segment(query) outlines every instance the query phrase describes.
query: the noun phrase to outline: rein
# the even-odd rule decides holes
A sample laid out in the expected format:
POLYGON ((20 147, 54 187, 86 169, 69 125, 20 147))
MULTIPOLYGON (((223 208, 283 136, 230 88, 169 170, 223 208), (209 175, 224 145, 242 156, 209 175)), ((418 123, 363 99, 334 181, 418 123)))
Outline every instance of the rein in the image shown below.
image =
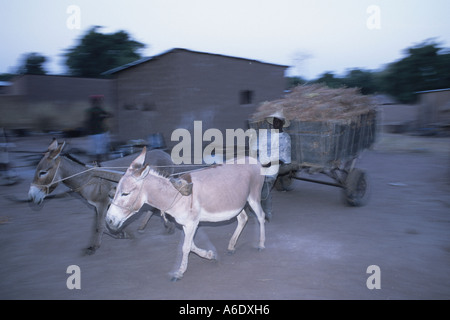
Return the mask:
POLYGON ((48 194, 49 189, 52 185, 57 184, 64 181, 85 173, 90 171, 96 169, 97 167, 88 168, 88 169, 82 171, 69 176, 55 181, 56 176, 58 172, 60 165, 61 162, 59 162, 54 176, 52 180, 49 184, 39 184, 31 183, 31 185, 38 187, 45 187, 48 194))
POLYGON ((113 205, 123 210, 125 210, 131 213, 135 211, 133 208, 137 201, 141 193, 144 183, 141 183, 141 185, 139 189, 138 193, 135 199, 131 205, 127 207, 125 207, 116 203, 113 198, 111 201, 111 205, 113 205))
POLYGON ((56 171, 50 184, 46 184, 46 185, 31 183, 31 186, 40 187, 44 187, 46 190, 46 194, 49 194, 50 192, 50 190, 49 190, 52 185, 58 183, 58 181, 54 181, 58 172, 60 167, 61 161, 59 161, 57 167, 56 171))
MULTIPOLYGON (((57 168, 52 180, 49 184, 39 184, 31 183, 32 186, 45 188, 47 194, 50 194, 49 190, 51 186, 70 179, 83 174, 87 173, 87 172, 101 168, 102 169, 120 169, 129 168, 127 167, 98 167, 94 166, 81 171, 61 179, 55 180, 56 177, 60 168, 61 163, 61 159, 58 163, 57 168)), ((67 157, 67 155, 63 155, 68 158, 68 159, 85 166, 85 164, 84 164, 75 158, 71 157, 67 157)), ((78 188, 77 189, 77 190, 81 189, 84 185, 78 188)), ((108 180, 110 179, 106 179, 104 180, 108 180)))
MULTIPOLYGON (((115 199, 111 200, 111 205, 113 205, 123 210, 125 210, 131 213, 137 211, 133 209, 133 208, 141 194, 144 184, 144 182, 142 182, 138 191, 137 195, 135 199, 131 205, 127 207, 118 204, 113 200, 115 199)), ((182 196, 180 192, 177 192, 169 206, 165 209, 160 209, 163 214, 172 208, 177 202, 178 201, 176 201, 179 195, 181 196, 178 200, 181 199, 182 196)), ((192 199, 191 201, 191 210, 192 208, 192 199)), ((135 177, 132 177, 137 180, 139 180, 135 177)), ((162 177, 160 177, 164 179, 166 178, 162 177)))
MULTIPOLYGON (((66 177, 59 179, 55 180, 61 165, 61 159, 58 163, 56 171, 51 182, 47 184, 41 184, 31 183, 31 185, 40 188, 45 188, 45 193, 50 195, 50 187, 64 181, 71 179, 75 177, 86 173, 93 170, 112 169, 110 170, 119 169, 128 169, 128 167, 102 167, 94 166, 81 171, 66 177)), ((196 165, 198 166, 201 166, 201 168, 179 172, 170 174, 169 176, 179 176, 188 173, 192 172, 199 171, 206 169, 211 166, 196 165)), ((158 166, 151 166, 157 168, 179 168, 184 166, 189 167, 196 166, 194 165, 162 165, 158 166)), ((87 165, 69 154, 62 155, 68 159, 84 166, 87 165)), ((163 211, 169 210, 175 205, 179 193, 178 191, 168 208, 163 211)), ((123 207, 117 204, 113 201, 111 201, 111 205, 112 204, 120 208, 131 212, 130 208, 123 207)), ((91 183, 90 179, 88 182, 77 188, 72 191, 78 192, 85 186, 91 183)), ((99 176, 95 176, 98 178, 109 181, 118 183, 117 181, 99 176)), ((137 197, 132 205, 133 206, 137 200, 137 197)), ((142 184, 139 193, 140 195, 143 183, 142 184)), ((192 208, 192 199, 191 201, 191 210, 192 208)))

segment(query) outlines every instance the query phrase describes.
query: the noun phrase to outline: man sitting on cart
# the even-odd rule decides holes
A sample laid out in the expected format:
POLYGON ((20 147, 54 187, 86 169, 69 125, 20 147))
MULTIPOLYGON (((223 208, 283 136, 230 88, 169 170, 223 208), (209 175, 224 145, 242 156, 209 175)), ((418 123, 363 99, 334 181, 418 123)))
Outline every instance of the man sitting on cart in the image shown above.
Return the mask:
MULTIPOLYGON (((266 220, 270 221, 272 217, 272 198, 271 191, 279 174, 282 174, 288 172, 291 164, 291 140, 289 134, 283 131, 283 127, 289 126, 289 122, 284 116, 283 111, 278 111, 266 118, 266 121, 271 124, 274 130, 268 130, 267 137, 259 137, 260 142, 251 144, 252 152, 257 152, 259 160, 265 169, 265 181, 262 189, 261 198, 261 204, 265 214, 266 220), (278 148, 278 152, 272 152, 272 148, 278 148), (260 152, 258 145, 261 150, 265 150, 267 152, 260 152)), ((290 190, 288 186, 283 183, 284 179, 280 179, 281 190, 286 191, 290 190)))

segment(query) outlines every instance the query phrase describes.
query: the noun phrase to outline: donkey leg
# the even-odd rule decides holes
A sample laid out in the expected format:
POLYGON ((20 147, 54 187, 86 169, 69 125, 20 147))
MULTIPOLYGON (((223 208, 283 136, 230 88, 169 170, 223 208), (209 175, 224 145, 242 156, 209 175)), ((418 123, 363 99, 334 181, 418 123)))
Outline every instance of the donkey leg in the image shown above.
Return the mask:
POLYGON ((265 214, 261 206, 261 204, 259 200, 250 200, 249 198, 249 204, 252 208, 256 215, 260 226, 260 238, 258 248, 260 251, 264 249, 265 248, 264 243, 265 245, 265 214))
POLYGON ((173 234, 175 230, 175 223, 171 221, 168 220, 166 215, 164 211, 160 210, 160 213, 164 221, 164 225, 168 234, 173 234))
POLYGON ((171 281, 176 281, 182 278, 183 275, 187 268, 188 262, 188 257, 192 247, 193 239, 196 229, 198 225, 198 222, 194 223, 194 222, 191 223, 183 226, 184 236, 184 240, 182 248, 182 260, 179 269, 175 272, 171 281))
POLYGON ((96 250, 100 247, 102 239, 103 234, 105 231, 106 227, 105 223, 105 219, 107 211, 107 205, 102 204, 98 204, 95 206, 96 218, 96 223, 94 233, 94 238, 91 246, 86 249, 86 254, 90 255, 94 254, 96 250))
POLYGON ((234 253, 236 243, 248 219, 248 217, 244 209, 237 215, 237 221, 238 223, 233 235, 232 236, 229 242, 228 249, 228 253, 230 254, 234 253))
MULTIPOLYGON (((138 232, 142 233, 146 227, 150 219, 154 213, 153 211, 149 210, 144 213, 144 217, 142 219, 139 227, 138 228, 138 232)), ((166 214, 162 211, 160 211, 161 216, 162 216, 165 228, 168 234, 173 234, 175 230, 175 224, 167 219, 166 214)))
POLYGON ((142 219, 139 228, 138 226, 138 231, 142 233, 148 223, 148 222, 153 214, 153 212, 149 210, 145 212, 144 215, 143 219, 142 219))
POLYGON ((195 245, 194 241, 192 241, 192 244, 191 251, 195 253, 201 257, 207 259, 212 260, 216 260, 217 258, 215 253, 211 250, 207 250, 199 248, 195 245))

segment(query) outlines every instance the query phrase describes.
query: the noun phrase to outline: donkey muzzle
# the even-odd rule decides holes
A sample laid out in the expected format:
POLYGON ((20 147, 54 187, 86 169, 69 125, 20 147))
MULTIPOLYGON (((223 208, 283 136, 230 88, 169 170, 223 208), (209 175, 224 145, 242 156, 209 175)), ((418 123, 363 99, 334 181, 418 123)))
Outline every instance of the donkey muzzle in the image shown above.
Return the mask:
POLYGON ((46 195, 46 194, 44 191, 37 187, 33 185, 31 185, 28 194, 28 199, 36 204, 41 204, 43 201, 46 195))
POLYGON ((119 232, 122 228, 123 222, 124 224, 124 220, 120 215, 120 214, 116 212, 116 210, 115 206, 111 205, 110 205, 105 219, 107 228, 112 232, 115 233, 119 232))

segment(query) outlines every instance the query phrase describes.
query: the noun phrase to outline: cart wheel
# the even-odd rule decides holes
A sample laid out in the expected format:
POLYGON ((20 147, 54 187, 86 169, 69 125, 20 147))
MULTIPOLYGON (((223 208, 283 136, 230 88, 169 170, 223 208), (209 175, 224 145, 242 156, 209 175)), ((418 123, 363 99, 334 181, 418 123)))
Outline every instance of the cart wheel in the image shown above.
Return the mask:
POLYGON ((368 199, 368 185, 365 172, 359 169, 353 169, 348 175, 346 179, 345 184, 344 192, 346 201, 349 205, 358 207, 365 205, 368 199))

